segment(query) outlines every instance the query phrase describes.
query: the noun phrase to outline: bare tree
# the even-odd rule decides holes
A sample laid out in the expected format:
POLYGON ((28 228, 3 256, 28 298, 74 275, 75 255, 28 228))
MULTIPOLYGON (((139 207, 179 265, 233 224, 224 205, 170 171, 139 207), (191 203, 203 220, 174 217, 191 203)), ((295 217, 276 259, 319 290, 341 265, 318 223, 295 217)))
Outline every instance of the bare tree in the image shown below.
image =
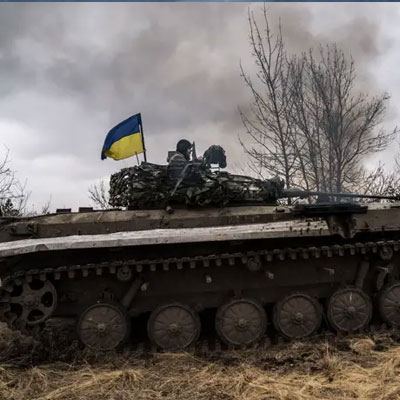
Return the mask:
POLYGON ((392 168, 388 168, 382 163, 372 170, 366 171, 368 170, 363 171, 362 180, 357 189, 360 193, 367 194, 374 194, 392 196, 400 196, 400 153, 395 154, 395 163, 392 168))
POLYGON ((39 206, 39 209, 33 205, 29 206, 31 208, 25 207, 23 214, 23 215, 27 217, 31 217, 41 215, 48 214, 51 212, 51 208, 52 196, 49 196, 45 203, 44 202, 40 208, 39 206))
POLYGON ((333 191, 339 192, 358 185, 364 177, 362 161, 365 156, 378 152, 386 148, 398 131, 395 127, 390 133, 380 129, 379 125, 383 119, 389 97, 387 93, 371 98, 365 94, 355 92, 355 69, 353 60, 346 58, 345 54, 335 45, 329 45, 325 47, 320 46, 317 59, 312 50, 302 56, 293 70, 294 111, 290 116, 296 126, 297 136, 303 144, 298 158, 307 166, 307 176, 303 176, 303 180, 308 180, 308 185, 320 190, 333 191))
POLYGON ((398 131, 397 127, 388 133, 380 128, 389 98, 387 92, 372 98, 365 94, 357 92, 355 84, 356 74, 353 60, 347 57, 336 45, 320 46, 317 54, 311 49, 298 57, 286 53, 280 25, 275 37, 270 28, 266 9, 264 6, 262 25, 256 20, 253 13, 249 12, 250 46, 257 70, 255 82, 241 67, 241 74, 253 98, 249 113, 240 112, 245 129, 246 140, 240 139, 245 151, 250 157, 253 169, 261 175, 266 172, 270 175, 278 175, 284 178, 288 187, 294 185, 309 189, 341 192, 361 185, 366 173, 362 164, 365 157, 385 149, 398 131))
POLYGON ((51 195, 46 202, 42 205, 41 210, 41 214, 49 214, 51 209, 51 205, 52 197, 51 195))
POLYGON ((392 196, 399 196, 400 172, 398 168, 390 171, 386 170, 384 166, 381 164, 372 171, 365 171, 363 175, 363 180, 362 184, 357 188, 360 193, 369 194, 392 196))
POLYGON ((110 204, 109 203, 109 198, 108 189, 106 184, 103 179, 99 181, 91 186, 90 186, 88 190, 89 198, 95 205, 103 209, 107 209, 111 208, 110 204))
POLYGON ((26 181, 22 184, 16 177, 15 171, 11 169, 10 164, 11 162, 9 149, 6 150, 5 154, 0 162, 0 214, 7 216, 16 216, 24 214, 30 194, 26 188, 26 181))
POLYGON ((12 171, 9 165, 10 163, 10 154, 7 148, 4 157, 0 162, 0 186, 1 200, 5 200, 13 196, 13 188, 16 181, 14 171, 12 171))
POLYGON ((263 15, 263 21, 265 28, 264 35, 259 28, 259 24, 250 10, 248 17, 250 32, 250 45, 257 70, 255 81, 247 74, 241 65, 241 76, 252 94, 253 100, 250 116, 239 110, 247 135, 247 142, 240 139, 243 147, 251 159, 250 168, 262 178, 265 173, 271 175, 279 175, 285 178, 286 183, 289 187, 296 169, 295 156, 292 146, 292 120, 287 117, 291 112, 292 105, 289 72, 284 45, 280 28, 275 36, 272 34, 267 16, 267 11, 264 6, 263 15))

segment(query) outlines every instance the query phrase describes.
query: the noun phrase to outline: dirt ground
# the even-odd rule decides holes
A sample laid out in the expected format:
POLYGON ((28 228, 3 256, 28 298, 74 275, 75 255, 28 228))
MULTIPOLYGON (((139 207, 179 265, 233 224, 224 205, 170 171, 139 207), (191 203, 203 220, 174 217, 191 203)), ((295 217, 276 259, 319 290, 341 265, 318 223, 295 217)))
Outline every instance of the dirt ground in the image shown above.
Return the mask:
POLYGON ((74 399, 91 400, 97 399, 120 400, 162 399, 166 400, 225 399, 283 399, 287 400, 356 399, 387 400, 400 399, 400 334, 394 331, 375 332, 367 335, 337 338, 330 334, 300 342, 282 343, 263 349, 258 348, 210 354, 139 354, 128 350, 118 354, 95 355, 78 349, 76 344, 65 346, 58 344, 56 349, 50 342, 39 345, 0 326, 0 399, 59 400, 74 399))

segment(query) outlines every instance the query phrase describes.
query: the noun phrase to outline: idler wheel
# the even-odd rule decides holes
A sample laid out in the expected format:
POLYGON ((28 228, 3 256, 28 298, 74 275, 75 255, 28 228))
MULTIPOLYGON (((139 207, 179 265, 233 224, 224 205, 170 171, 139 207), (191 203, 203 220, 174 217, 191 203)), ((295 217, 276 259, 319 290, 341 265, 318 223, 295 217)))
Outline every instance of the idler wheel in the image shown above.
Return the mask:
POLYGON ((97 350, 104 351, 116 349, 127 337, 129 332, 129 323, 127 317, 121 309, 114 305, 106 303, 99 303, 89 307, 81 314, 77 328, 79 339, 88 347, 97 350))
POLYGON ((147 327, 149 336, 152 342, 158 347, 164 350, 169 350, 184 349, 190 346, 196 342, 200 334, 200 320, 198 314, 185 304, 173 303, 161 306, 154 310, 150 316, 147 327))
POLYGON ((370 322, 372 315, 372 304, 368 294, 357 288, 347 288, 337 290, 331 297, 328 304, 327 317, 331 325, 336 331, 345 332, 353 332, 365 328, 370 322))
POLYGON ((34 280, 31 282, 25 282, 19 285, 15 285, 7 297, 7 301, 10 306, 10 310, 14 317, 15 322, 20 329, 24 329, 26 327, 31 327, 45 322, 53 313, 57 305, 57 295, 56 290, 51 282, 47 280, 43 281, 38 280, 34 280))
POLYGON ((388 325, 395 327, 400 327, 400 283, 398 281, 387 285, 383 287, 378 300, 379 311, 382 318, 388 325))
POLYGON ((285 337, 291 339, 301 338, 309 336, 315 332, 320 326, 322 318, 322 310, 320 305, 317 300, 305 294, 297 293, 288 296, 276 303, 274 307, 273 318, 273 322, 276 329, 285 337))
POLYGON ((216 331, 222 340, 229 345, 240 346, 246 346, 254 343, 260 339, 265 333, 267 322, 266 314, 264 308, 258 303, 249 299, 236 299, 230 301, 219 308, 216 315, 216 331))

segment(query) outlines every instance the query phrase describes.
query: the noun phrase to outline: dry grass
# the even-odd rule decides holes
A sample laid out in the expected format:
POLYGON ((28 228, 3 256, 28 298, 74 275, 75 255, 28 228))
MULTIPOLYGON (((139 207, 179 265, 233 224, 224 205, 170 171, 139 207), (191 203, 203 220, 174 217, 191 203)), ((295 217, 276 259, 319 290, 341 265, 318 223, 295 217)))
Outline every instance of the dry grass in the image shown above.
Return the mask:
POLYGON ((389 332, 362 337, 344 338, 340 339, 328 337, 308 341, 277 345, 262 351, 256 349, 236 352, 227 352, 214 356, 183 354, 160 354, 141 356, 133 353, 104 355, 102 359, 72 348, 66 348, 51 359, 51 352, 48 347, 37 347, 22 337, 3 329, 0 332, 0 399, 61 400, 99 400, 122 400, 161 399, 166 400, 219 399, 283 399, 287 400, 356 399, 387 400, 400 399, 400 348, 397 335, 389 332))

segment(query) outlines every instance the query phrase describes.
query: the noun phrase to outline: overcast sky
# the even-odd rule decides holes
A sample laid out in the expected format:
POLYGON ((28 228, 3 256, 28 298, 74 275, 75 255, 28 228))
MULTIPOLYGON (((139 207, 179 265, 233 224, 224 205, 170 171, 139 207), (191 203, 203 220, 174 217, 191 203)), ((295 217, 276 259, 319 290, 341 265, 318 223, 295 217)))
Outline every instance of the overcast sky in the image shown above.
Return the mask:
MULTIPOLYGON (((243 131, 237 109, 248 107, 249 95, 240 77, 239 62, 250 72, 252 64, 248 43, 247 10, 249 6, 257 13, 261 10, 261 4, 239 3, 78 3, 68 4, 2 3, 0 7, 0 154, 4 146, 10 149, 13 167, 21 180, 27 180, 32 202, 38 209, 51 196, 51 208, 84 206, 89 204, 87 187, 121 168, 135 164, 134 157, 123 161, 100 160, 100 154, 106 133, 117 123, 135 113, 142 112, 148 158, 152 162, 165 163, 167 151, 174 149, 177 140, 184 137, 194 141, 201 152, 212 144, 220 144, 226 148, 229 163, 244 161, 237 136, 243 131)), ((289 52, 300 52, 319 43, 336 42, 354 56, 360 87, 372 93, 388 91, 392 97, 386 120, 388 128, 400 123, 400 5, 373 3, 285 3, 273 3, 268 6, 271 21, 275 24, 280 16, 285 40, 289 52)), ((379 157, 390 163, 391 149, 379 157)))

